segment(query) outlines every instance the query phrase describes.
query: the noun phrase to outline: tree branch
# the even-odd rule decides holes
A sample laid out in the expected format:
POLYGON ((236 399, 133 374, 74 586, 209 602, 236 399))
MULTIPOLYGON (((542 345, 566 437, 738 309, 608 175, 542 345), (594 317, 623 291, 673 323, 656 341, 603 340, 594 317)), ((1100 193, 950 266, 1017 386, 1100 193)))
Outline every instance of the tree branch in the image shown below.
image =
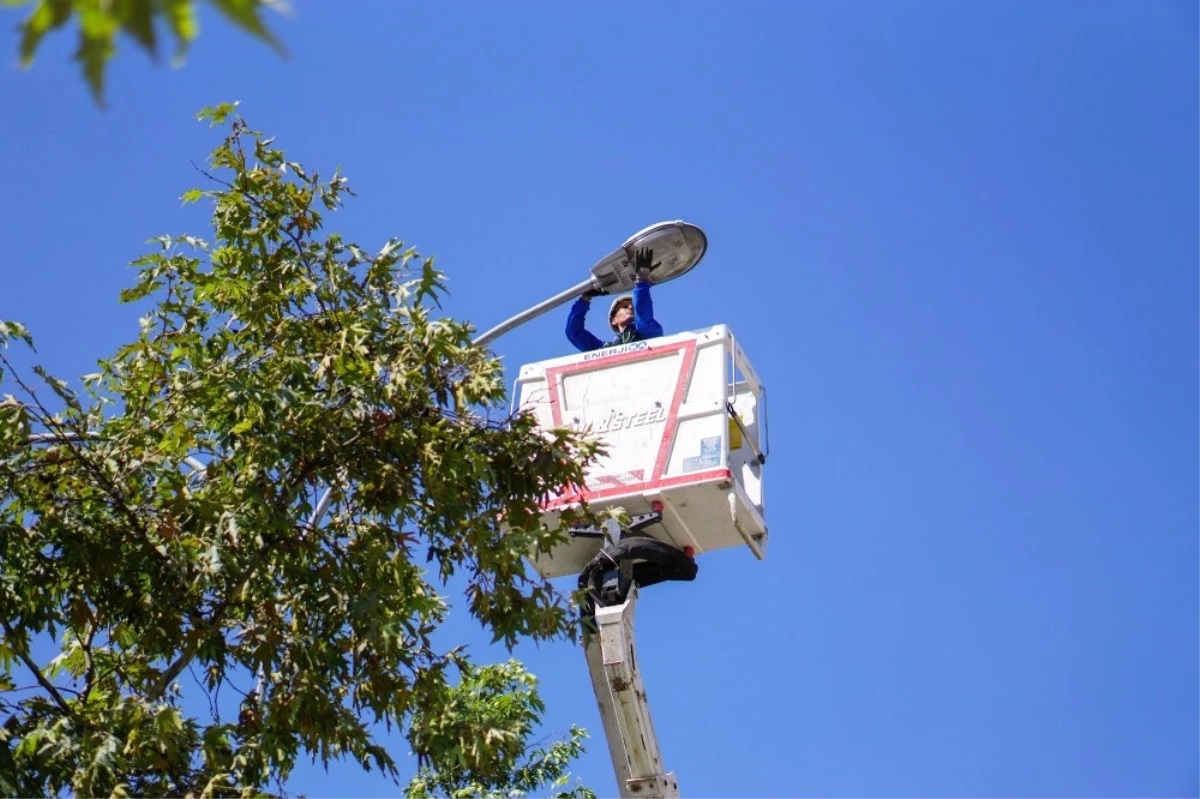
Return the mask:
POLYGON ((163 695, 172 681, 176 679, 195 657, 198 650, 202 628, 213 629, 220 625, 233 602, 233 598, 237 596, 271 549, 277 545, 275 539, 264 542, 257 552, 253 555, 243 571, 229 588, 226 600, 216 606, 208 619, 193 627, 193 632, 197 633, 186 646, 181 654, 163 673, 149 697, 155 699, 163 695))
POLYGON ((74 718, 77 717, 75 710, 69 705, 56 686, 48 680, 22 646, 16 646, 17 636, 7 620, 0 620, 4 630, 6 638, 12 644, 15 652, 24 664, 33 674, 36 680, 66 714, 74 718))
POLYGON ((26 395, 30 397, 41 415, 39 421, 56 435, 78 460, 87 472, 91 473, 97 487, 111 499, 119 512, 124 515, 135 532, 140 534, 143 542, 153 556, 157 556, 162 562, 167 562, 167 558, 157 551, 150 541, 149 533, 129 506, 124 496, 117 486, 114 479, 110 479, 75 443, 81 438, 86 438, 86 433, 56 421, 53 415, 40 399, 35 391, 14 371, 11 377, 26 395))
MULTIPOLYGON (((90 694, 95 682, 96 674, 96 668, 92 653, 93 642, 98 629, 94 616, 88 607, 89 623, 89 628, 86 639, 82 644, 82 647, 86 662, 86 670, 84 688, 84 695, 86 696, 90 694)), ((84 602, 86 608, 86 600, 84 602)))

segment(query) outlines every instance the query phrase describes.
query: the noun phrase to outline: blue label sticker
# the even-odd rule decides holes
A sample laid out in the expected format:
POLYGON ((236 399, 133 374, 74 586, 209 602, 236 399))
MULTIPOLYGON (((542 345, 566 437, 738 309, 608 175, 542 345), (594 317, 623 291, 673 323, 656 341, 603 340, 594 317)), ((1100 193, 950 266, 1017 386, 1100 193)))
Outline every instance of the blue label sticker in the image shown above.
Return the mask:
POLYGON ((721 439, 720 436, 702 439, 700 443, 701 445, 700 466, 705 467, 718 466, 720 462, 721 439))
POLYGON ((701 457, 689 457, 683 459, 682 471, 686 472, 695 471, 701 468, 701 457))

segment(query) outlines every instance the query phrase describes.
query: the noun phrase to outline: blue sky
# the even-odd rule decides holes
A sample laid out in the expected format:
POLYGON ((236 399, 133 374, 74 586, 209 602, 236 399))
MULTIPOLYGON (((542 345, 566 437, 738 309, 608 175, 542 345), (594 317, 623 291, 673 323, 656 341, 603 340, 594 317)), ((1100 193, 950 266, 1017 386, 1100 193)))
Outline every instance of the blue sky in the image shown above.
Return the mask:
MULTIPOLYGON (((1197 377, 1198 136, 1197 15, 1194 4, 1145 2, 354 3, 296 1, 292 17, 273 21, 291 56, 283 60, 211 15, 184 69, 155 68, 128 44, 110 69, 107 112, 94 107, 70 59, 72 40, 49 38, 31 72, 0 75, 5 191, 0 197, 0 315, 31 326, 42 362, 64 378, 82 374, 136 332, 136 312, 115 302, 146 239, 162 233, 204 233, 204 219, 178 202, 217 137, 190 118, 200 106, 237 98, 246 117, 310 168, 343 167, 359 195, 330 225, 369 246, 395 235, 436 257, 452 281, 447 312, 485 328, 582 279, 591 263, 648 223, 681 217, 705 228, 711 247, 701 268, 655 291, 657 314, 669 332, 729 323, 771 392, 772 457, 764 473, 771 543, 765 562, 737 549, 705 555, 696 583, 647 589, 638 608, 638 647, 666 764, 691 796, 1197 796, 1200 785, 1198 710, 1197 377)), ((594 737, 575 773, 604 795, 615 790, 581 651, 558 643, 516 652, 541 677, 551 735, 580 722, 594 737)), ((566 353, 562 310, 496 342, 512 377, 520 364, 566 353)), ((290 786, 309 795, 370 796, 396 793, 374 774, 303 767, 290 786)), ((448 634, 484 658, 504 658, 461 613, 448 634)), ((0 46, 15 63, 16 34, 6 32, 0 46)))

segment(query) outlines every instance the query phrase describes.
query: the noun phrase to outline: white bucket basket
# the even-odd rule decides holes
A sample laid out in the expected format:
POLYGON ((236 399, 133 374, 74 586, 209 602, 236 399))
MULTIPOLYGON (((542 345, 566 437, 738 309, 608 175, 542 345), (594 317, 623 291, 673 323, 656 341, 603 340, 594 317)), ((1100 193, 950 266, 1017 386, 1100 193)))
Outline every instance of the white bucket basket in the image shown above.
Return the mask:
MULTIPOLYGON (((600 439, 608 453, 588 471, 586 486, 547 501, 544 522, 551 527, 558 525, 557 510, 585 501, 595 510, 621 505, 631 515, 649 512, 661 503, 663 521, 642 531, 679 548, 691 547, 696 554, 731 546, 747 545, 758 559, 764 556, 767 541, 761 473, 767 452, 765 390, 727 325, 709 328, 522 366, 514 394, 521 409, 533 412, 542 428, 567 427, 588 431, 600 439)), ((579 537, 571 539, 533 561, 536 569, 547 578, 578 573, 602 546, 600 539, 579 537)))

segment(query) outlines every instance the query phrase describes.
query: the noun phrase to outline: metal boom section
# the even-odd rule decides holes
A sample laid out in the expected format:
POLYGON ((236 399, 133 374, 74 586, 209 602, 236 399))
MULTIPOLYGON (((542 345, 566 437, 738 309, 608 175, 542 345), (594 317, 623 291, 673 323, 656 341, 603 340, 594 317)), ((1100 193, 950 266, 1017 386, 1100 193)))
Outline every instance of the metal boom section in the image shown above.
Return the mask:
POLYGON ((630 589, 627 599, 618 605, 596 608, 594 617, 598 631, 590 633, 585 644, 585 654, 621 797, 652 797, 656 799, 680 796, 675 774, 664 769, 645 690, 636 657, 633 624, 638 589, 635 585, 630 589))

